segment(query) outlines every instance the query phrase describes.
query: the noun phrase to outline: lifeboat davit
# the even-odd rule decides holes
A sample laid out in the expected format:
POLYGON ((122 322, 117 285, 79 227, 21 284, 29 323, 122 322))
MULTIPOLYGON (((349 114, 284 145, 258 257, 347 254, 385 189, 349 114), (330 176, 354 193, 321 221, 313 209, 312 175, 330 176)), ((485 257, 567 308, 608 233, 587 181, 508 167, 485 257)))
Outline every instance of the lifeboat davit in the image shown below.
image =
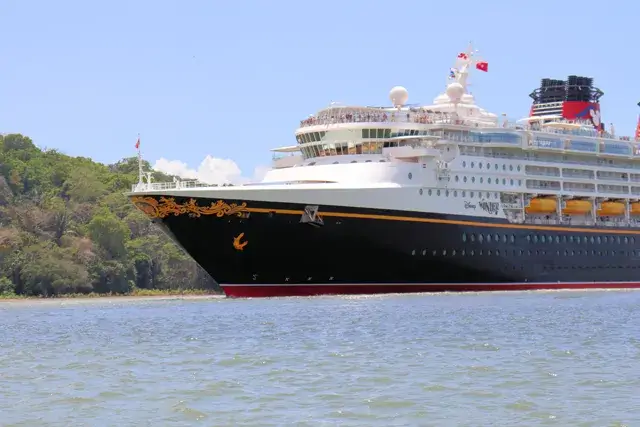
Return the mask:
POLYGON ((565 208, 562 210, 563 214, 574 215, 586 214, 591 211, 592 205, 590 201, 584 200, 567 200, 565 203, 565 208))
POLYGON ((550 213, 556 213, 557 203, 556 199, 552 198, 535 198, 530 200, 529 205, 525 209, 525 213, 541 213, 545 214, 550 213))
POLYGON ((618 202, 602 202, 600 209, 597 210, 597 214, 600 216, 615 216, 624 215, 625 207, 624 203, 618 202))
POLYGON ((633 204, 632 202, 630 209, 630 213, 633 215, 640 215, 640 202, 634 202, 633 204))

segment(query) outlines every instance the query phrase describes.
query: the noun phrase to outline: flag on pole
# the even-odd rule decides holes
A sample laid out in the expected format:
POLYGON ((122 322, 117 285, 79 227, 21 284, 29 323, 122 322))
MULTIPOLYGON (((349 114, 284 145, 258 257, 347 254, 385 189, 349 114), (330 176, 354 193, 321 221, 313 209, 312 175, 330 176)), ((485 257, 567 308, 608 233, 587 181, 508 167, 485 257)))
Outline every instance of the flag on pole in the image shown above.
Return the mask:
POLYGON ((139 149, 140 145, 140 138, 139 136, 136 142, 135 147, 137 149, 139 149))
POLYGON ((468 59, 468 55, 466 53, 462 52, 458 54, 458 58, 461 59, 465 60, 468 59))
POLYGON ((640 142, 640 116, 639 114, 638 121, 635 134, 635 140, 639 142, 640 142))
POLYGON ((476 69, 477 69, 484 72, 488 72, 488 62, 482 61, 478 61, 476 64, 476 69))

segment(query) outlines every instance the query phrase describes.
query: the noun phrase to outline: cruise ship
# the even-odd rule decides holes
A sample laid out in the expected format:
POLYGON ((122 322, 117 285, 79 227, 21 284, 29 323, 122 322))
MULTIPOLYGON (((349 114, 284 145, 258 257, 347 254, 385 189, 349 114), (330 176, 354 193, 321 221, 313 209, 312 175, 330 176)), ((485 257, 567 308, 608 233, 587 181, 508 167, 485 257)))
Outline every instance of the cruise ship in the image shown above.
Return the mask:
POLYGON ((391 89, 389 107, 332 104, 301 121, 295 133, 296 145, 274 149, 273 167, 261 182, 237 186, 213 186, 194 181, 152 182, 150 173, 143 174, 128 196, 133 204, 147 215, 214 278, 229 297, 306 296, 328 294, 358 294, 640 287, 640 145, 629 137, 616 136, 613 127, 602 124, 599 100, 603 94, 588 77, 570 76, 565 80, 545 79, 530 96, 533 100, 529 116, 515 122, 481 108, 467 88, 471 72, 488 72, 488 64, 471 48, 458 54, 448 74, 444 92, 427 106, 408 104, 408 90, 399 86, 391 89))

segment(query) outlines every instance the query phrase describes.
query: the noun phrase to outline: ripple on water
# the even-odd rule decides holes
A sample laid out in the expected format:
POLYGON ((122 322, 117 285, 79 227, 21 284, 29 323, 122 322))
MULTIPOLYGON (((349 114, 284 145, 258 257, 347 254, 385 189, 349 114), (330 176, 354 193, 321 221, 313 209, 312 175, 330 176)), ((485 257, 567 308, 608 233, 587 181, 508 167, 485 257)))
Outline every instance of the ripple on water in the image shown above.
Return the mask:
POLYGON ((38 304, 0 306, 0 417, 3 425, 155 425, 172 426, 205 425, 394 426, 417 425, 552 425, 619 426, 640 424, 640 336, 636 333, 640 318, 640 292, 541 293, 523 293, 423 295, 343 298, 339 297, 244 300, 125 302, 56 305, 38 304))

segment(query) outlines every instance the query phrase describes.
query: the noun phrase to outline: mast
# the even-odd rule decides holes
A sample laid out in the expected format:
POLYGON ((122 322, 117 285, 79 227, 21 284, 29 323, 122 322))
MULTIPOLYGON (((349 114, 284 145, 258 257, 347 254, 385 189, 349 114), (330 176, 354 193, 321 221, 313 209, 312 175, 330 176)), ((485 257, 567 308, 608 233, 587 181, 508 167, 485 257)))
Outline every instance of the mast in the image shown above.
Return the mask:
POLYGON ((137 150, 138 160, 138 165, 139 179, 138 184, 142 184, 143 182, 143 175, 142 160, 140 146, 140 135, 138 132, 138 137, 135 146, 137 150))

